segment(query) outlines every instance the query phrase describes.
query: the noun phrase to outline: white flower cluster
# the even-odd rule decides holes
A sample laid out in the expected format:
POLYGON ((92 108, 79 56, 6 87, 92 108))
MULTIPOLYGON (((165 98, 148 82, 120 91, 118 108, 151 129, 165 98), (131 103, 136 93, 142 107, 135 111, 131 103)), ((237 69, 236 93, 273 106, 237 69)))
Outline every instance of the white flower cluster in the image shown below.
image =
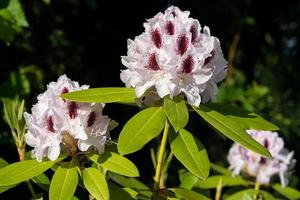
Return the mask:
POLYGON ((184 93, 190 105, 198 105, 202 102, 215 99, 217 88, 217 84, 225 78, 227 71, 227 62, 223 56, 219 40, 215 37, 211 36, 209 28, 206 25, 203 29, 198 20, 189 17, 189 11, 182 11, 176 7, 170 7, 163 13, 159 13, 144 24, 145 32, 138 36, 133 40, 128 39, 128 49, 127 56, 122 56, 122 62, 128 69, 121 71, 121 79, 126 85, 126 87, 131 87, 135 88, 137 97, 141 97, 148 89, 156 90, 158 96, 162 98, 167 95, 171 97, 177 96, 184 93))
POLYGON ((70 143, 75 142, 75 149, 77 145, 81 151, 86 151, 91 146, 97 148, 100 153, 104 151, 105 143, 109 135, 109 126, 111 121, 108 116, 103 116, 102 111, 104 104, 94 103, 80 103, 64 100, 58 96, 62 94, 78 90, 88 89, 88 85, 79 86, 78 82, 71 81, 66 75, 62 75, 57 82, 52 82, 47 86, 47 90, 38 96, 38 101, 32 108, 32 114, 24 113, 25 119, 28 126, 28 130, 25 136, 26 143, 34 148, 32 151, 32 157, 40 161, 46 156, 51 160, 57 159, 61 151, 61 148, 67 148, 70 143))
POLYGON ((238 175, 241 171, 252 177, 256 177, 256 181, 262 184, 268 184, 270 181, 270 179, 273 175, 278 174, 280 178, 282 186, 287 186, 287 179, 286 177, 288 170, 294 166, 295 162, 293 158, 293 152, 288 152, 288 150, 284 148, 284 143, 283 139, 279 137, 277 132, 265 131, 247 130, 248 133, 257 141, 268 149, 272 156, 272 159, 268 159, 258 154, 248 150, 236 143, 230 148, 229 154, 227 158, 230 165, 229 169, 233 171, 233 175, 238 175))

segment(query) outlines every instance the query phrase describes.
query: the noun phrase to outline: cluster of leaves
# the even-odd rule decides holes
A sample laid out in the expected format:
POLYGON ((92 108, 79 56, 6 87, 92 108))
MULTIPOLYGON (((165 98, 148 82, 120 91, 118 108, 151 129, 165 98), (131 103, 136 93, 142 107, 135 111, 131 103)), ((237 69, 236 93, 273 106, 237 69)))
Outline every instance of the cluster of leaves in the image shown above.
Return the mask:
POLYGON ((20 32, 24 27, 28 27, 28 23, 25 16, 19 0, 2 0, 0 3, 0 39, 4 41, 8 44, 12 42, 14 40, 16 33, 20 32))

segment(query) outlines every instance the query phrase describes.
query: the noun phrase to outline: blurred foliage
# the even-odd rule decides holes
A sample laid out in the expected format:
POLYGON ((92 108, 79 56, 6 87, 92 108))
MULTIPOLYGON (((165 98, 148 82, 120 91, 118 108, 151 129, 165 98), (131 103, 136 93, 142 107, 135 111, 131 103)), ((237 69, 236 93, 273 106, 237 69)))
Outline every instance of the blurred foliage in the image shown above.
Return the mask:
MULTIPOLYGON (((210 1, 186 0, 116 1, 78 0, 0 0, 0 98, 25 98, 28 109, 36 100, 36 95, 42 91, 46 83, 57 79, 58 75, 65 73, 74 80, 78 81, 82 84, 89 84, 93 87, 100 86, 123 86, 119 78, 119 74, 121 67, 120 56, 126 54, 126 39, 135 37, 143 31, 142 22, 171 5, 177 5, 183 10, 190 10, 192 17, 200 20, 202 26, 206 25, 210 27, 212 34, 220 39, 223 51, 229 62, 229 77, 221 85, 218 101, 234 103, 251 111, 255 111, 276 124, 281 128, 280 133, 284 138, 289 149, 295 151, 296 160, 300 160, 300 147, 298 143, 300 136, 300 109, 299 105, 300 99, 299 86, 300 62, 299 58, 300 50, 300 1, 289 0, 284 2, 261 3, 261 1, 239 0, 228 1, 224 0, 210 1)), ((230 141, 223 142, 198 121, 193 122, 188 125, 195 130, 204 130, 198 135, 214 161, 226 166, 226 153, 231 144, 230 141)), ((9 127, 0 120, 0 143, 1 147, 9 150, 2 151, 0 156, 12 161, 17 159, 16 153, 12 150, 14 145, 9 136, 9 127)), ((144 182, 152 182, 153 171, 149 152, 144 150, 129 158, 145 170, 140 175, 145 178, 144 182)), ((105 111, 109 116, 122 124, 136 111, 130 107, 115 105, 107 105, 105 111)), ((26 189, 22 190, 10 190, 6 195, 16 199, 27 193, 26 189)), ((299 186, 300 171, 296 170, 291 179, 291 186, 299 186)), ((178 177, 168 176, 168 184, 172 186, 178 182, 178 177)), ((178 170, 181 166, 174 160, 170 169, 171 173, 178 170)), ((112 133, 112 138, 117 138, 120 130, 121 126, 112 133)), ((2 116, 4 111, 0 110, 2 116)))

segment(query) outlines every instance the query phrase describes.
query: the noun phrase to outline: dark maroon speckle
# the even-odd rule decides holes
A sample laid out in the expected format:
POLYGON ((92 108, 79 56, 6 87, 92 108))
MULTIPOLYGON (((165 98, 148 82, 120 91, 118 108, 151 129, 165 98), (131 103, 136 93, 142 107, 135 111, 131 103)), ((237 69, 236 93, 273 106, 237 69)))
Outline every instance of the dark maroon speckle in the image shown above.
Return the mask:
POLYGON ((194 68, 195 62, 192 56, 190 55, 183 61, 182 66, 182 73, 188 73, 192 72, 193 68, 194 68))
POLYGON ((186 35, 183 35, 179 36, 177 43, 178 53, 178 54, 183 55, 187 50, 189 46, 189 40, 187 36, 186 35))
POLYGON ((64 87, 62 91, 62 94, 68 93, 69 91, 70 90, 66 87, 64 87))
POLYGON ((152 53, 149 58, 148 63, 148 64, 147 68, 153 70, 153 71, 157 71, 161 69, 160 68, 156 60, 156 57, 154 53, 152 53))
POLYGON ((205 65, 211 62, 211 61, 214 57, 215 56, 215 52, 214 49, 211 53, 211 55, 205 59, 204 64, 205 65))
POLYGON ((174 10, 173 12, 172 10, 171 15, 172 13, 173 17, 176 17, 177 16, 174 10))
POLYGON ((162 45, 162 37, 160 31, 157 29, 155 29, 151 34, 151 38, 154 44, 157 48, 160 48, 162 45))
POLYGON ((266 158, 262 157, 261 158, 259 162, 261 164, 266 164, 267 160, 266 158))
POLYGON ((267 139, 265 139, 263 144, 268 150, 269 144, 269 143, 267 139))
POLYGON ((68 113, 71 119, 73 119, 77 117, 78 115, 78 104, 74 102, 69 102, 68 105, 68 113))
POLYGON ((91 127, 94 123, 96 120, 96 115, 95 111, 93 111, 89 114, 87 122, 87 127, 91 127))
POLYGON ((174 35, 175 31, 175 28, 173 23, 169 21, 166 23, 166 24, 165 28, 168 35, 174 35))
POLYGON ((193 44, 194 44, 196 40, 198 38, 198 34, 197 30, 198 32, 196 25, 197 24, 193 24, 190 29, 190 31, 192 35, 192 39, 191 40, 193 44))
POLYGON ((55 132, 54 127, 53 119, 51 115, 49 116, 48 116, 46 120, 46 124, 48 131, 52 132, 53 134, 55 132))

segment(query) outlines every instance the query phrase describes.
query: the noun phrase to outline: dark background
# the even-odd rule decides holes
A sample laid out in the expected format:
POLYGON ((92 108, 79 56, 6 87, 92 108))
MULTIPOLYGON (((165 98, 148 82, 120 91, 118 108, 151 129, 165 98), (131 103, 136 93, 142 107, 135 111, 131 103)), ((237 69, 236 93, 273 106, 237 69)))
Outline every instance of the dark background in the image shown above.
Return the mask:
MULTIPOLYGON (((17 93, 26 100, 28 111, 35 100, 37 95, 43 91, 46 83, 57 80, 58 76, 64 73, 81 84, 88 84, 92 87, 123 86, 119 78, 120 70, 125 68, 120 63, 120 56, 126 54, 127 48, 127 38, 133 38, 142 33, 145 19, 153 17, 158 11, 164 11, 169 5, 177 5, 183 10, 190 10, 192 18, 197 18, 202 26, 206 25, 210 27, 212 35, 219 38, 225 56, 229 61, 230 74, 221 86, 219 101, 234 103, 247 109, 259 113, 269 120, 277 124, 281 129, 280 134, 285 139, 287 148, 295 151, 295 156, 299 159, 300 151, 300 123, 299 92, 298 88, 300 71, 299 47, 300 25, 300 1, 263 1, 235 0, 231 1, 219 0, 214 1, 186 0, 119 1, 113 0, 108 1, 92 0, 53 0, 48 4, 41 0, 23 1, 22 4, 30 27, 24 29, 9 46, 0 41, 0 87, 1 97, 14 97, 17 93), (15 84, 13 88, 8 89, 8 85, 12 85, 10 78, 12 73, 22 73, 21 69, 29 66, 34 70, 26 75, 29 85, 26 92, 23 86, 15 84)), ((228 140, 224 141, 196 116, 192 113, 188 129, 200 138, 208 150, 211 161, 227 166, 226 159, 226 154, 232 142, 228 140)), ((112 138, 116 139, 122 126, 138 109, 133 107, 113 104, 108 106, 104 112, 121 124, 112 134, 112 138)), ((153 172, 148 145, 136 154, 129 156, 137 165, 145 182, 151 184, 153 172)), ((0 120, 0 156, 11 162, 16 161, 18 157, 14 146, 9 136, 9 128, 0 120)), ((177 169, 182 167, 178 162, 174 160, 171 167, 168 185, 173 186, 178 183, 177 174, 177 169)), ((20 191, 18 187, 5 193, 14 199, 20 198, 23 193, 27 193, 27 188, 20 191)), ((290 180, 292 186, 299 186, 299 180, 300 170, 294 172, 290 180)))

